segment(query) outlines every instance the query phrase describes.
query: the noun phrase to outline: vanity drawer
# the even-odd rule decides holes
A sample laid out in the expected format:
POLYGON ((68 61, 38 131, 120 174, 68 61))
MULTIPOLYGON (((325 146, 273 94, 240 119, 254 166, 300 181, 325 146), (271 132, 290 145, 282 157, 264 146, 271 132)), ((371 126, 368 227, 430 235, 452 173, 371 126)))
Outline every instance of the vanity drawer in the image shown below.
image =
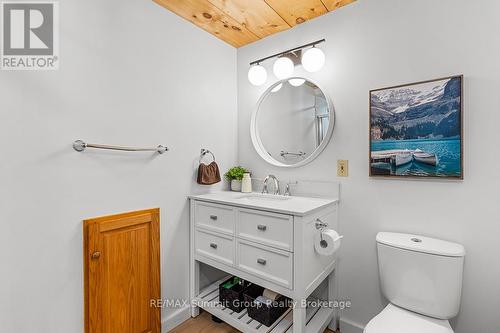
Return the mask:
POLYGON ((293 254, 289 252, 270 248, 255 243, 242 240, 237 240, 238 252, 238 268, 242 270, 260 277, 271 282, 278 284, 287 288, 292 289, 293 263, 293 254))
POLYGON ((235 218, 235 211, 234 207, 202 202, 195 202, 195 224, 200 227, 205 228, 224 233, 234 235, 235 218))
POLYGON ((289 251, 293 251, 293 217, 288 215, 245 209, 238 209, 238 224, 237 231, 239 237, 245 239, 266 245, 289 251))
POLYGON ((233 237, 228 236, 224 235, 219 235, 209 232, 197 229, 195 232, 195 252, 200 255, 207 257, 228 265, 233 265, 234 261, 234 241, 233 237))

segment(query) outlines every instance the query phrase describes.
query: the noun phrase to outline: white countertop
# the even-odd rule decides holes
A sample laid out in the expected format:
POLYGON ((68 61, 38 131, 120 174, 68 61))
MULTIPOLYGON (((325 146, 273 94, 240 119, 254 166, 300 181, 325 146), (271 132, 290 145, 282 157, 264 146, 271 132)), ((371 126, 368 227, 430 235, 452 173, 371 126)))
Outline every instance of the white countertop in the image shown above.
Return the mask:
POLYGON ((190 195, 188 198, 208 202, 218 203, 241 207, 245 208, 263 210, 292 215, 303 216, 332 204, 338 202, 338 198, 319 198, 292 196, 273 195, 269 194, 232 192, 230 191, 222 191, 205 194, 195 195, 190 195))

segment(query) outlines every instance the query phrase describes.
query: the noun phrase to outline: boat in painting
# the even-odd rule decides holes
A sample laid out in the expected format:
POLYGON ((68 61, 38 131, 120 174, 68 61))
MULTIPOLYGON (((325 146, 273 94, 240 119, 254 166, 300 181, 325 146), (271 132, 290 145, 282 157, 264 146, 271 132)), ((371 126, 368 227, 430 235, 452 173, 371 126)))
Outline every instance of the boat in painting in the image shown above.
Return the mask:
POLYGON ((436 154, 431 153, 427 153, 418 149, 413 152, 413 158, 418 162, 430 165, 435 166, 438 164, 438 158, 436 154))
POLYGON ((399 153, 396 153, 393 157, 393 164, 397 167, 410 163, 413 161, 413 156, 411 151, 403 151, 399 153))

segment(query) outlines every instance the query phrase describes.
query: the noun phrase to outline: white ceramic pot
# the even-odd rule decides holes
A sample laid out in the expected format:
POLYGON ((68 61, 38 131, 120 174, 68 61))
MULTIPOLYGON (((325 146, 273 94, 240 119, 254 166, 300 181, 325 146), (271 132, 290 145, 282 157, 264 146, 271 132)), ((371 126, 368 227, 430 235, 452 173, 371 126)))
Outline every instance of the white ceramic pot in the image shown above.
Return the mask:
POLYGON ((234 179, 232 180, 231 181, 231 190, 233 191, 240 192, 241 190, 241 181, 239 181, 234 179))

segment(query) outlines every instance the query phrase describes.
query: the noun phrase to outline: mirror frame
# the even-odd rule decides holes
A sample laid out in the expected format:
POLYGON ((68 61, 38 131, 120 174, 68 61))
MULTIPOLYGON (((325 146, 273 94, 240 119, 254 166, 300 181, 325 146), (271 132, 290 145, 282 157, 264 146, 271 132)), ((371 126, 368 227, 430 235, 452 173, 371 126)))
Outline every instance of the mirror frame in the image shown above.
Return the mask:
POLYGON ((296 76, 277 81, 266 89, 264 93, 260 97, 257 103, 257 105, 252 114, 250 129, 251 139, 254 147, 258 154, 267 162, 275 166, 287 168, 294 168, 303 166, 315 160, 323 151, 330 141, 332 136, 335 125, 335 110, 332 102, 328 95, 322 87, 314 81, 304 77, 296 76), (282 83, 289 81, 291 79, 303 79, 312 83, 318 87, 325 97, 328 109, 331 115, 330 125, 324 138, 320 145, 316 148, 312 154, 305 159, 294 164, 287 164, 280 162, 268 154, 260 138, 257 120, 260 107, 264 100, 270 93, 273 88, 282 83))

